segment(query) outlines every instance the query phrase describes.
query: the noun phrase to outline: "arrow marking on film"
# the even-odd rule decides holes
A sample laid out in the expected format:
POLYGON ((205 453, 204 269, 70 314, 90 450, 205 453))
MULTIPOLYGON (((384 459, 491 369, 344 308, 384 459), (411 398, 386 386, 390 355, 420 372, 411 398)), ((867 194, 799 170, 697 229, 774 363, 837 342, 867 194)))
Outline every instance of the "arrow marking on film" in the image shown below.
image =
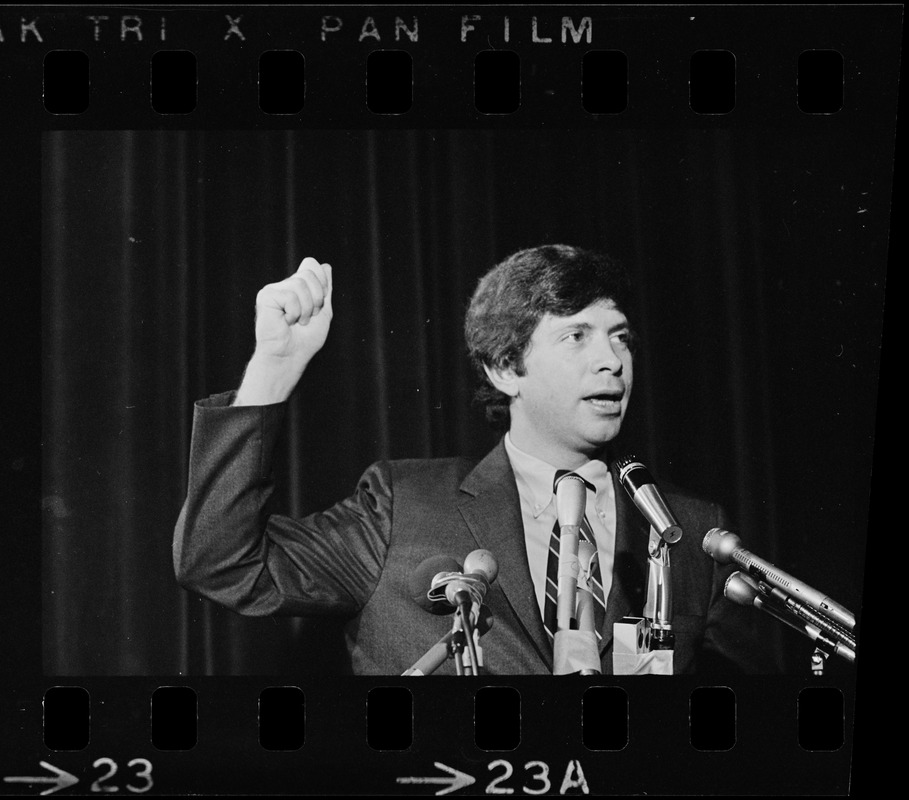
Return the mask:
POLYGON ((396 779, 399 784, 448 784, 447 786, 436 793, 436 795, 442 795, 450 793, 475 783, 475 777, 445 765, 439 762, 434 762, 434 766, 449 773, 451 777, 400 777, 396 779))
POLYGON ((44 784, 55 784, 51 787, 39 793, 42 795, 47 795, 68 787, 78 783, 80 780, 71 774, 44 761, 39 761, 40 766, 55 773, 55 777, 43 776, 34 776, 30 777, 22 776, 3 777, 4 782, 11 783, 44 784))

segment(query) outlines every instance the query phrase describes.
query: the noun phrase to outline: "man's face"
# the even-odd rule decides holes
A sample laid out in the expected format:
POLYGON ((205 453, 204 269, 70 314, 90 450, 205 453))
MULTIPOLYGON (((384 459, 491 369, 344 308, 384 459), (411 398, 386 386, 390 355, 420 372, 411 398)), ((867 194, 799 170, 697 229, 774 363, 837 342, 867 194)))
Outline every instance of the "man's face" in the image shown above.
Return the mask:
POLYGON ((630 328, 627 318, 609 299, 592 304, 577 314, 568 317, 544 316, 533 333, 524 358, 524 375, 510 374, 506 387, 498 387, 512 396, 510 433, 515 445, 559 467, 573 468, 585 462, 618 434, 628 405, 632 384, 632 355, 629 349, 630 328))

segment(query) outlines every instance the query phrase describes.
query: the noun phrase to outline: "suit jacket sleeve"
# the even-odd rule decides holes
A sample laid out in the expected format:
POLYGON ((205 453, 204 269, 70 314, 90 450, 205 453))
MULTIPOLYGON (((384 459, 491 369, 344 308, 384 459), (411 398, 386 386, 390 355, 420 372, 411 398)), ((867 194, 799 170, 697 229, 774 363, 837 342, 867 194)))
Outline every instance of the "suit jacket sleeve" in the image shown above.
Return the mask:
POLYGON ((353 495, 325 512, 298 519, 265 513, 266 504, 273 491, 272 460, 286 405, 232 407, 233 392, 196 402, 190 451, 187 496, 176 526, 173 546, 174 570, 181 585, 241 614, 257 616, 277 614, 354 616, 373 593, 385 561, 392 520, 391 470, 377 464, 363 474, 353 495))

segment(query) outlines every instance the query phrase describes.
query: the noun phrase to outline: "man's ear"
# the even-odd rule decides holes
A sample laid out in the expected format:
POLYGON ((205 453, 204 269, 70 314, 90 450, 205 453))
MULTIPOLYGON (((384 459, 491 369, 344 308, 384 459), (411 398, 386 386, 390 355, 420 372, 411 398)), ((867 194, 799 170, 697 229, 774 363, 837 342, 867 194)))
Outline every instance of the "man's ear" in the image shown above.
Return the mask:
POLYGON ((494 387, 505 394, 510 397, 516 397, 518 393, 518 375, 512 367, 497 367, 484 365, 484 369, 488 378, 494 387))

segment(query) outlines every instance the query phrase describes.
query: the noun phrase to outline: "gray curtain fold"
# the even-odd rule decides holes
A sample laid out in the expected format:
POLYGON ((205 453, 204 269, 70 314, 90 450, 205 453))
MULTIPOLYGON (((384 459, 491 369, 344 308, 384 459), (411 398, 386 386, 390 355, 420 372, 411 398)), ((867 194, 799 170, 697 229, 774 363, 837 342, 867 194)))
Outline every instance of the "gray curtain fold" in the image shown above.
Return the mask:
MULTIPOLYGON (((478 277, 502 257, 522 247, 554 240, 609 250, 629 265, 639 292, 631 315, 644 340, 624 445, 634 447, 660 477, 727 505, 751 548, 849 605, 859 606, 873 436, 884 265, 859 269, 860 232, 844 195, 859 193, 867 178, 843 156, 846 143, 713 131, 339 131, 52 132, 43 141, 43 628, 46 671, 56 675, 217 674, 315 672, 336 666, 338 633, 319 620, 244 620, 178 588, 171 569, 171 534, 183 499, 193 400, 237 386, 253 344, 254 298, 260 286, 286 277, 307 254, 333 264, 336 287, 333 333, 291 401, 277 468, 276 505, 296 515, 325 507, 349 493, 363 469, 378 458, 483 454, 496 440, 471 400, 475 380, 460 335, 464 309, 478 277), (821 535, 841 549, 815 560, 821 535)), ((786 638, 785 668, 803 658, 802 644, 786 638)))

